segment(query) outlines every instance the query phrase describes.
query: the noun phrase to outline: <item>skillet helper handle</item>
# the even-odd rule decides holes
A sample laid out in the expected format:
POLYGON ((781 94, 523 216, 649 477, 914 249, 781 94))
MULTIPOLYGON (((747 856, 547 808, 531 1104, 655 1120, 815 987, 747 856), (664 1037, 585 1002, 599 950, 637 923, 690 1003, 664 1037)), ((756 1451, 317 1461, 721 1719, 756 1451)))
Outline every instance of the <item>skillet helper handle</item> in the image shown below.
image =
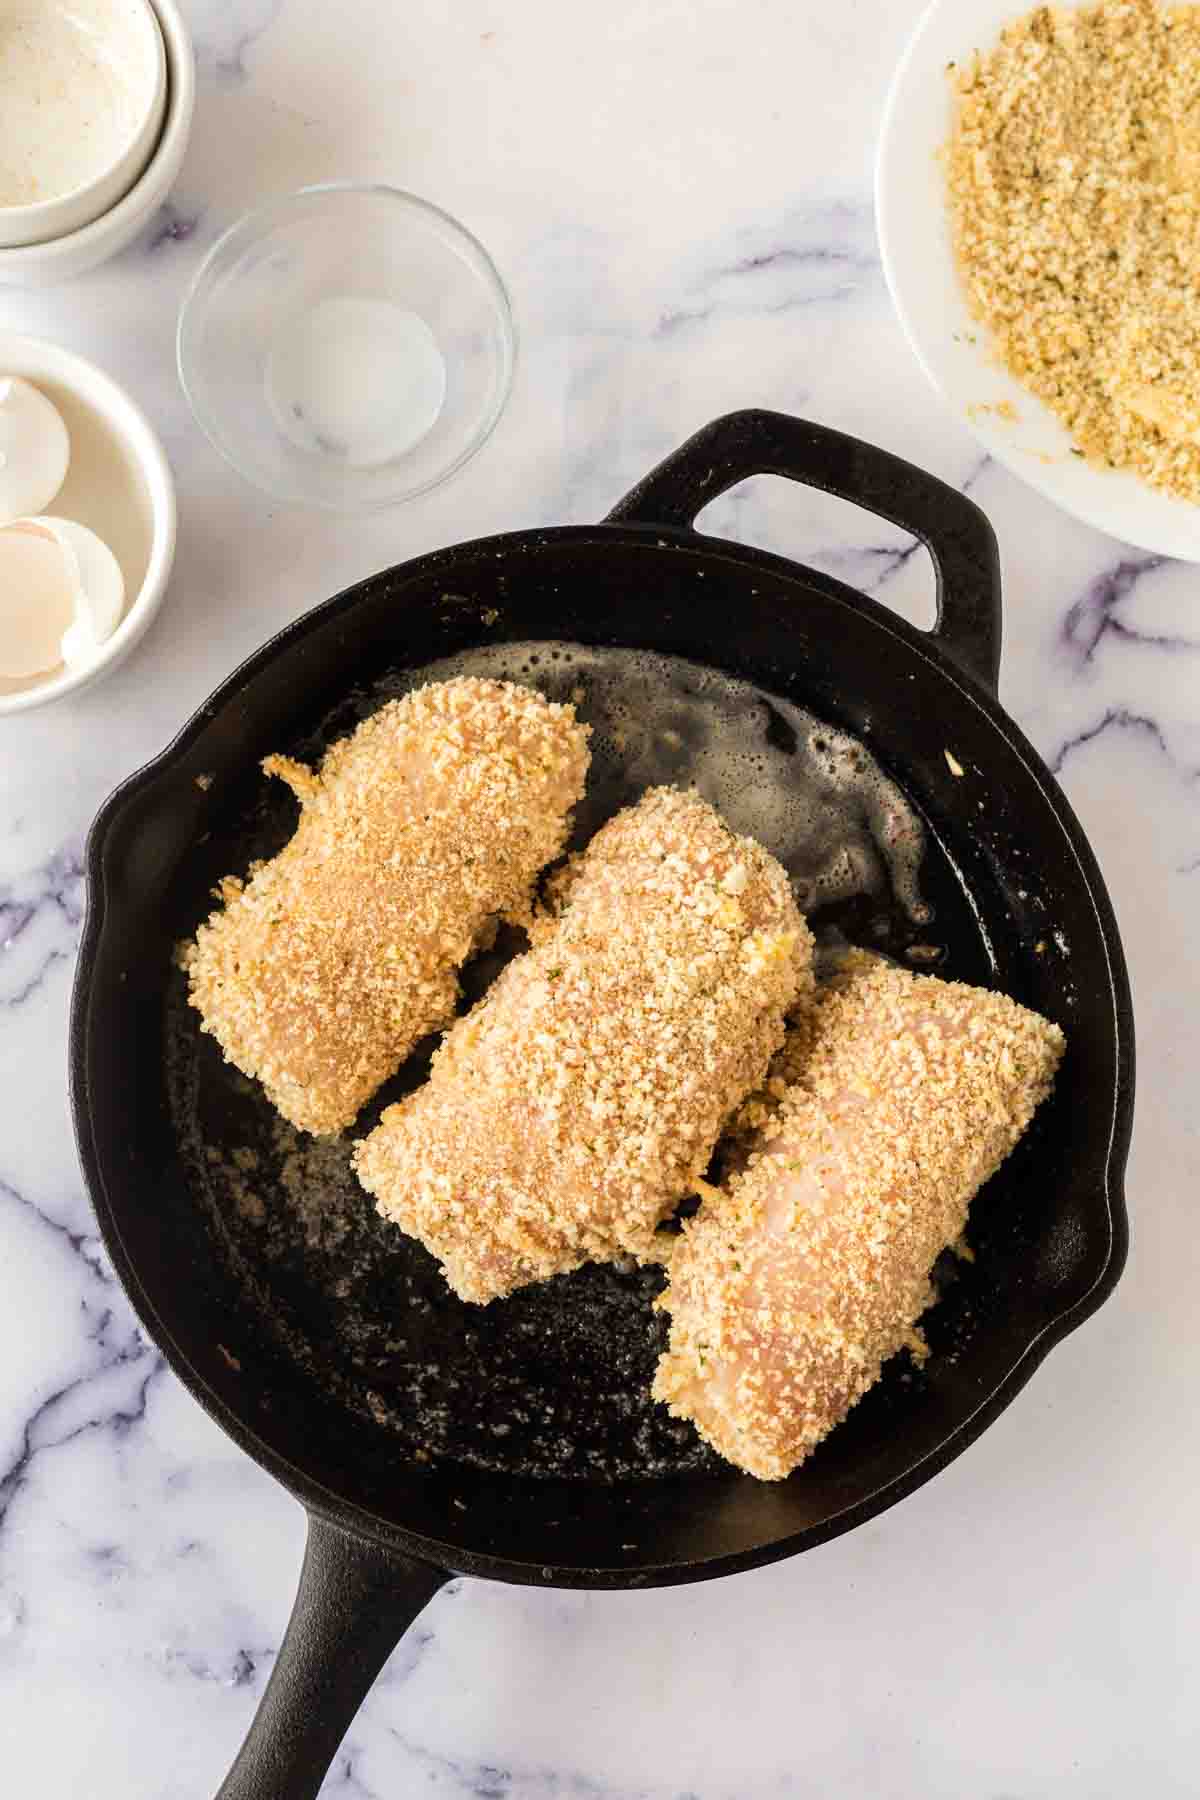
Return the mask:
POLYGON ((826 491, 878 514, 920 539, 930 553, 935 567, 937 615, 931 636, 962 670, 993 692, 997 685, 1001 644, 1000 580, 996 540, 986 516, 964 494, 893 454, 820 424, 765 410, 745 410, 722 416, 694 435, 643 479, 609 515, 609 522, 691 528, 698 513, 712 500, 750 475, 771 473, 826 491))
POLYGON ((374 1680, 410 1624, 449 1577, 446 1571, 388 1552, 310 1514, 306 1550, 295 1603, 275 1666, 243 1746, 216 1800, 314 1800, 339 1747, 374 1680))

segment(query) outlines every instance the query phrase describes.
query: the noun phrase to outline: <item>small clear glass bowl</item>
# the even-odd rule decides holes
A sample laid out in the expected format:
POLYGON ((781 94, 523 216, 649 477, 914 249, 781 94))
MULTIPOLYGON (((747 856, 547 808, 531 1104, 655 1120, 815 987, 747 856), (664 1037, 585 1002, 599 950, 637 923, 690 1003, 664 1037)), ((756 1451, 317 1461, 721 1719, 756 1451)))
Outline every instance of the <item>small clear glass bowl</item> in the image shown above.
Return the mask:
POLYGON ((425 493, 463 466, 486 441, 502 413, 512 382, 517 343, 508 296, 497 270, 481 244, 449 215, 424 200, 387 186, 338 183, 308 187, 245 215, 216 242, 193 280, 180 314, 177 348, 181 383, 198 423, 215 447, 244 478, 279 501, 343 512, 374 510, 425 493))

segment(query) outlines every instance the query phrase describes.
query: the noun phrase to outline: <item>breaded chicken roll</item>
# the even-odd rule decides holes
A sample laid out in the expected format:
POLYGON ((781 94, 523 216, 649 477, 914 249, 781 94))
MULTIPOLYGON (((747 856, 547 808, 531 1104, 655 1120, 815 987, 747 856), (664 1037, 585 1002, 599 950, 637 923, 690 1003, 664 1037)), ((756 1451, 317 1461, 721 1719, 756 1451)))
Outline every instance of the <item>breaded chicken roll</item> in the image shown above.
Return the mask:
POLYGON ((796 1467, 876 1381, 885 1361, 905 1344, 920 1348, 915 1323, 934 1298, 929 1275, 936 1257, 961 1235, 973 1195, 1010 1153, 1050 1088, 1065 1043, 1058 1027, 1002 995, 912 974, 865 953, 852 953, 806 1014, 781 1059, 793 1083, 752 1142, 746 1166, 706 1198, 674 1249, 662 1305, 671 1313, 670 1345, 659 1364, 653 1391, 731 1462, 760 1479, 781 1479, 796 1467))
POLYGON ((271 1102, 291 1124, 318 1135, 343 1129, 419 1039, 454 1015, 458 970, 495 918, 527 918, 533 884, 542 867, 562 850, 588 767, 587 733, 569 706, 551 704, 535 691, 505 682, 466 678, 424 687, 386 705, 328 750, 317 773, 283 757, 267 758, 262 767, 291 785, 303 808, 295 834, 281 852, 242 881, 231 876, 218 889, 223 902, 184 952, 190 999, 231 1063, 261 1082, 271 1102))
POLYGON ((654 1230, 702 1175, 724 1122, 759 1082, 782 1041, 784 1014, 811 979, 811 938, 795 905, 785 871, 762 846, 733 834, 712 807, 693 793, 658 788, 608 822, 558 884, 556 915, 535 929, 534 948, 510 964, 478 1006, 449 1031, 423 1088, 390 1110, 355 1152, 358 1175, 383 1214, 432 1250, 460 1297, 482 1303, 590 1260, 654 1256, 654 1230))

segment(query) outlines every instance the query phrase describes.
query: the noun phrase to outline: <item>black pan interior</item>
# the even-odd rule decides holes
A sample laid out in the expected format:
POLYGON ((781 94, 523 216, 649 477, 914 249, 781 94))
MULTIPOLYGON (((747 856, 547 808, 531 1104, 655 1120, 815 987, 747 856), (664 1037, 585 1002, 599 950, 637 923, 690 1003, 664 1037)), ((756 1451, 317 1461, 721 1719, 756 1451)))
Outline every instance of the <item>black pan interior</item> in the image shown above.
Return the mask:
MULTIPOLYGON (((92 1008, 119 1054, 89 1059, 89 1103, 106 1198, 152 1325, 253 1438, 250 1446, 301 1490, 415 1534, 464 1566, 488 1556, 562 1570, 637 1572, 755 1554, 777 1541, 826 1535, 964 1437, 1028 1352, 1100 1280, 1113 1248, 1105 1175, 1119 1073, 1111 970, 1085 873, 1035 771, 986 705, 889 620, 844 590, 770 560, 728 556, 701 540, 610 529, 508 540, 367 583, 261 667, 157 772, 118 802, 106 837, 104 931, 92 980, 92 1008), (748 681, 746 752, 724 760, 720 800, 744 828, 756 828, 755 798, 789 756, 802 775, 794 705, 863 743, 923 821, 918 895, 905 889, 903 845, 891 856, 880 819, 905 817, 903 804, 851 823, 880 853, 849 881, 814 883, 823 846, 790 857, 818 926, 967 980, 995 984, 1061 1021, 1072 1044, 1057 1095, 972 1214, 973 1263, 946 1265, 943 1296, 926 1329, 934 1354, 921 1372, 902 1359, 803 1471, 778 1488, 736 1477, 645 1395, 664 1325, 650 1304, 662 1281, 655 1270, 589 1268, 483 1310, 456 1302, 424 1251, 375 1219, 349 1173, 346 1143, 317 1145, 288 1129, 199 1032, 170 953, 208 909, 215 879, 277 849, 295 823, 287 792, 257 776, 256 758, 277 748, 310 758, 382 700, 465 653, 455 667, 512 674, 590 707, 614 668, 647 674, 629 646, 688 659, 695 705, 672 712, 656 760, 632 753, 628 737, 602 730, 580 837, 651 780, 713 773, 701 725, 707 669, 748 681)), ((424 1068, 418 1055, 360 1122, 358 1132, 424 1068)), ((479 992, 497 965, 494 955, 469 971, 468 991, 479 992)))

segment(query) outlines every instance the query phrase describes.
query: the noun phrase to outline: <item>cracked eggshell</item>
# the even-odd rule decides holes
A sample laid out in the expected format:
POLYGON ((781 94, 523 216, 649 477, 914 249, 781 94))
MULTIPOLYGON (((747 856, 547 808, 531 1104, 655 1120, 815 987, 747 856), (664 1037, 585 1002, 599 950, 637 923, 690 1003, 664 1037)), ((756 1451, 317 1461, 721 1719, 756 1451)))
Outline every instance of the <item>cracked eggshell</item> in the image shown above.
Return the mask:
POLYGON ((62 658, 69 666, 88 660, 117 627, 124 605, 124 577, 112 551, 94 531, 76 522, 49 515, 26 521, 47 531, 59 545, 74 596, 74 620, 62 638, 62 658))
POLYGON ((18 519, 44 513, 64 484, 70 461, 70 438, 63 418, 51 401, 32 383, 20 377, 0 374, 0 527, 18 519))
POLYGON ((52 541, 59 552, 63 595, 70 603, 71 621, 61 636, 61 660, 69 668, 80 667, 91 660, 119 623, 124 605, 124 578, 111 549, 89 528, 74 521, 46 515, 17 519, 0 528, 0 539, 10 533, 24 533, 52 541))

